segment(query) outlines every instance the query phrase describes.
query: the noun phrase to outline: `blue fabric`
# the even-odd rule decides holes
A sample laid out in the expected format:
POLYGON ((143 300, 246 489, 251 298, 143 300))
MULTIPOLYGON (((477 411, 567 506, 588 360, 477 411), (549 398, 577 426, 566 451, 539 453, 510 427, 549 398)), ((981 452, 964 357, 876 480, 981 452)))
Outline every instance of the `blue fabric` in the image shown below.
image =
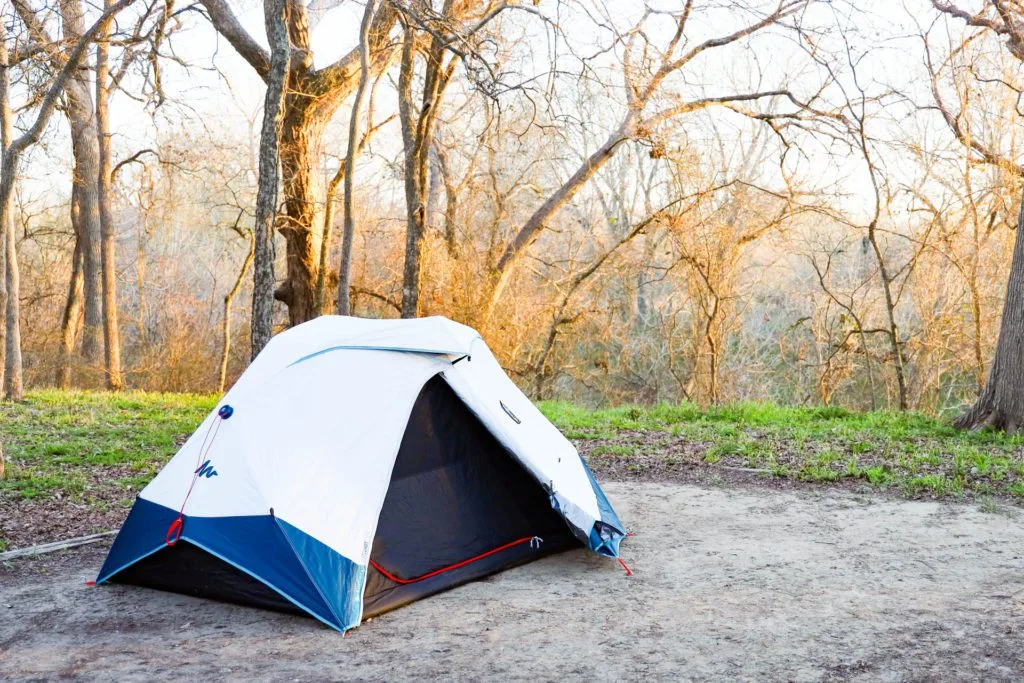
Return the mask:
POLYGON ((149 555, 166 547, 166 535, 168 528, 178 515, 177 511, 138 497, 116 538, 99 573, 96 583, 102 583, 116 573, 149 555))
POLYGON ((601 519, 596 522, 589 535, 588 542, 590 549, 596 553, 612 557, 619 557, 619 545, 626 534, 624 527, 582 456, 581 461, 588 476, 597 501, 601 519))
POLYGON ((288 365, 290 367, 319 356, 339 350, 372 350, 401 352, 420 353, 432 355, 465 355, 458 351, 452 351, 440 349, 426 349, 388 346, 362 345, 341 345, 326 348, 299 358, 288 365))
POLYGON ((361 620, 363 592, 365 581, 366 567, 351 561, 314 538, 281 519, 276 519, 278 528, 293 550, 296 557, 301 558, 307 575, 335 616, 337 622, 343 625, 343 630, 357 626, 361 620))
MULTIPOLYGON (((201 548, 262 582, 296 605, 329 626, 343 631, 358 625, 361 615, 365 569, 288 523, 269 515, 227 517, 185 517, 181 539, 201 548)), ((125 568, 164 548, 167 528, 177 517, 177 512, 139 497, 109 552, 96 583, 103 583, 125 568)))

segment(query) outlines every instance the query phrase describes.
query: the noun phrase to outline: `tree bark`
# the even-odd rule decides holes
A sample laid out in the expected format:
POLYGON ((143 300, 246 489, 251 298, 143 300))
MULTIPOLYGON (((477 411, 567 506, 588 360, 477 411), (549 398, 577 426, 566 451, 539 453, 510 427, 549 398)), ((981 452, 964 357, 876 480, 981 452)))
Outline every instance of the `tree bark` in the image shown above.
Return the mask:
POLYGON ((1014 248, 1000 328, 994 358, 987 381, 976 403, 954 422, 958 428, 981 428, 987 426, 1013 433, 1024 430, 1024 238, 1024 197, 1022 197, 1014 248))
POLYGON ((63 389, 70 389, 72 382, 72 362, 76 341, 81 328, 82 318, 82 301, 83 287, 81 242, 76 240, 72 258, 72 271, 68 287, 68 292, 62 318, 61 331, 61 355, 55 379, 57 387, 63 389))
MULTIPOLYGON (((101 270, 101 230, 99 210, 99 192, 96 181, 100 172, 99 134, 88 74, 85 70, 76 70, 66 85, 67 115, 71 130, 74 161, 73 181, 79 202, 77 236, 82 242, 83 263, 84 325, 82 332, 82 353, 88 361, 97 361, 100 355, 103 324, 101 270)), ((61 0, 60 4, 64 36, 73 41, 79 41, 85 31, 83 9, 78 0, 61 0)), ((58 68, 65 59, 61 52, 59 58, 53 65, 58 68)))
POLYGON ((404 160, 404 183, 407 219, 401 314, 401 318, 413 318, 417 316, 419 287, 419 257, 423 234, 422 225, 422 209, 418 189, 416 154, 416 131, 412 101, 412 87, 415 63, 414 32, 408 25, 405 30, 398 89, 400 120, 403 140, 404 160))
MULTIPOLYGON (((10 79, 8 67, 0 67, 0 150, 2 154, 0 193, 7 187, 6 198, 0 198, 0 239, 3 243, 4 258, 0 262, 3 266, 0 276, 3 280, 4 326, 4 345, 2 379, 3 394, 10 400, 21 401, 23 396, 22 364, 20 334, 20 279, 10 196, 13 189, 16 167, 16 157, 10 152, 13 133, 13 115, 10 105, 10 79)), ((6 30, 0 26, 0 62, 6 66, 8 58, 6 30)))
POLYGON ((245 234, 248 239, 248 251, 233 287, 224 297, 223 323, 222 330, 222 345, 218 376, 218 391, 223 394, 226 384, 227 374, 231 345, 231 304, 241 287, 253 259, 255 247, 255 241, 253 233, 250 229, 244 233, 236 226, 240 234, 245 234))
MULTIPOLYGON (((358 82, 359 48, 353 49, 332 65, 319 69, 313 67, 307 10, 299 0, 287 0, 288 16, 287 28, 292 48, 280 135, 280 157, 284 211, 278 227, 285 239, 287 272, 285 280, 273 295, 288 306, 290 324, 295 325, 318 316, 317 287, 322 241, 316 210, 320 194, 317 189, 320 142, 324 128, 344 99, 354 92, 358 82)), ((225 0, 201 0, 215 28, 256 71, 267 82, 271 68, 271 56, 242 27, 225 0)), ((380 74, 389 64, 393 50, 388 36, 398 14, 391 2, 381 3, 373 19, 370 31, 371 72, 380 74)))
POLYGON ((317 223, 319 191, 320 185, 317 170, 323 132, 329 118, 324 119, 309 97, 295 92, 291 82, 284 98, 283 115, 280 125, 279 151, 283 202, 283 214, 278 221, 278 229, 286 242, 286 279, 274 293, 275 298, 288 306, 290 322, 294 325, 317 317, 316 300, 316 286, 319 258, 319 247, 313 227, 317 223))
MULTIPOLYGON (((119 334, 116 283, 116 249, 111 202, 111 149, 109 129, 109 80, 108 43, 110 32, 110 20, 101 29, 98 37, 96 63, 96 110, 98 155, 97 193, 101 238, 102 302, 103 331, 105 354, 104 358, 108 389, 119 392, 125 388, 121 364, 121 347, 119 334)), ((104 0, 104 6, 108 8, 112 4, 111 0, 104 0)))
MULTIPOLYGON (((6 309, 6 351, 4 381, 4 394, 7 399, 13 401, 20 401, 24 399, 23 366, 21 348, 20 315, 20 271, 17 257, 16 238, 11 218, 10 193, 8 189, 6 199, 0 197, 0 222, 6 234, 6 261, 5 276, 8 295, 6 309)), ((10 174, 11 179, 10 183, 13 191, 13 177, 16 170, 16 157, 5 153, 2 167, 5 175, 10 174)), ((0 187, 0 194, 5 191, 0 187)), ((7 185, 7 181, 0 184, 7 185)))
MULTIPOLYGON (((429 48, 423 52, 426 64, 421 102, 418 109, 413 106, 412 91, 416 52, 416 32, 411 22, 406 20, 399 84, 399 107, 404 149, 404 179, 407 223, 403 281, 402 318, 413 318, 419 315, 419 303, 422 247, 426 229, 429 182, 429 153, 433 143, 435 126, 444 93, 454 69, 455 57, 444 63, 446 48, 444 36, 437 32, 433 33, 429 48)), ((453 0, 446 0, 441 15, 447 20, 453 19, 453 0)))
POLYGON ((251 329, 252 348, 251 357, 255 358, 269 341, 273 333, 274 271, 274 226, 277 210, 279 143, 281 132, 281 113, 285 83, 290 61, 290 44, 287 27, 287 0, 264 0, 266 30, 271 52, 264 106, 264 116, 261 131, 259 159, 259 179, 256 208, 254 262, 254 280, 251 329))
MULTIPOLYGON (((352 257, 355 225, 353 206, 355 167, 360 145, 359 136, 359 122, 363 99, 369 79, 369 29, 374 12, 375 0, 368 0, 360 26, 360 77, 353 103, 349 125, 344 184, 344 222, 339 269, 339 279, 337 303, 337 311, 339 315, 352 315, 350 294, 352 257)), ((322 248, 328 248, 325 243, 322 248)))
MULTIPOLYGON (((5 384, 7 321, 6 315, 8 296, 6 272, 7 252, 7 232, 12 229, 9 211, 6 215, 0 217, 0 391, 5 384)), ((10 78, 8 68, 8 51, 6 27, 0 23, 0 155, 10 146, 12 119, 12 114, 10 106, 10 78)), ((2 454, 0 454, 0 469, 3 464, 2 454)), ((5 173, 5 169, 0 168, 0 173, 5 173)))

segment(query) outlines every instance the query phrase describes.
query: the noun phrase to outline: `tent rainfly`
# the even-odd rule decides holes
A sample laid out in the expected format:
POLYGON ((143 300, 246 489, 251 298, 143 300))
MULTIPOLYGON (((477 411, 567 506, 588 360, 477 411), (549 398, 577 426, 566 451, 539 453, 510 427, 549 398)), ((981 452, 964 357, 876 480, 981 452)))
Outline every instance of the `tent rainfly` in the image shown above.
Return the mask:
POLYGON ((138 496, 96 579, 151 587, 247 605, 308 614, 343 632, 368 618, 426 596, 548 554, 581 545, 601 555, 616 558, 625 529, 575 448, 508 378, 476 331, 441 317, 382 321, 327 315, 288 330, 273 339, 167 465, 138 496))

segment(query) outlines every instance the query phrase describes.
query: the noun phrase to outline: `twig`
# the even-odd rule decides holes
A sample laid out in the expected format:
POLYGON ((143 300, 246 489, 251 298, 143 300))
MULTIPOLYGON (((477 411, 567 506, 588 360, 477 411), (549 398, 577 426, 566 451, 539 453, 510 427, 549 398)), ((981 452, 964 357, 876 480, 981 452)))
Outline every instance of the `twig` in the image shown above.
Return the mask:
POLYGON ((76 547, 97 542, 116 534, 116 531, 109 531, 70 539, 37 545, 26 548, 22 548, 0 553, 0 562, 22 557, 38 555, 76 547))

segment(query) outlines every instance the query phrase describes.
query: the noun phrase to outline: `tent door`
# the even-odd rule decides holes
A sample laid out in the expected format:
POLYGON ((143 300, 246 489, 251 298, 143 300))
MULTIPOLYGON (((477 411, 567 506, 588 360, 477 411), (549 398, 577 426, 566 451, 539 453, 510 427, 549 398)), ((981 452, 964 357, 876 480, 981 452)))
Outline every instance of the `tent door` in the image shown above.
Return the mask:
POLYGON ((393 470, 392 477, 378 523, 364 595, 364 619, 418 599, 544 555, 581 545, 553 507, 545 490, 491 434, 439 375, 427 382, 414 405, 393 470), (538 536, 542 543, 513 542, 538 536), (409 582, 400 584, 387 576, 409 582))

